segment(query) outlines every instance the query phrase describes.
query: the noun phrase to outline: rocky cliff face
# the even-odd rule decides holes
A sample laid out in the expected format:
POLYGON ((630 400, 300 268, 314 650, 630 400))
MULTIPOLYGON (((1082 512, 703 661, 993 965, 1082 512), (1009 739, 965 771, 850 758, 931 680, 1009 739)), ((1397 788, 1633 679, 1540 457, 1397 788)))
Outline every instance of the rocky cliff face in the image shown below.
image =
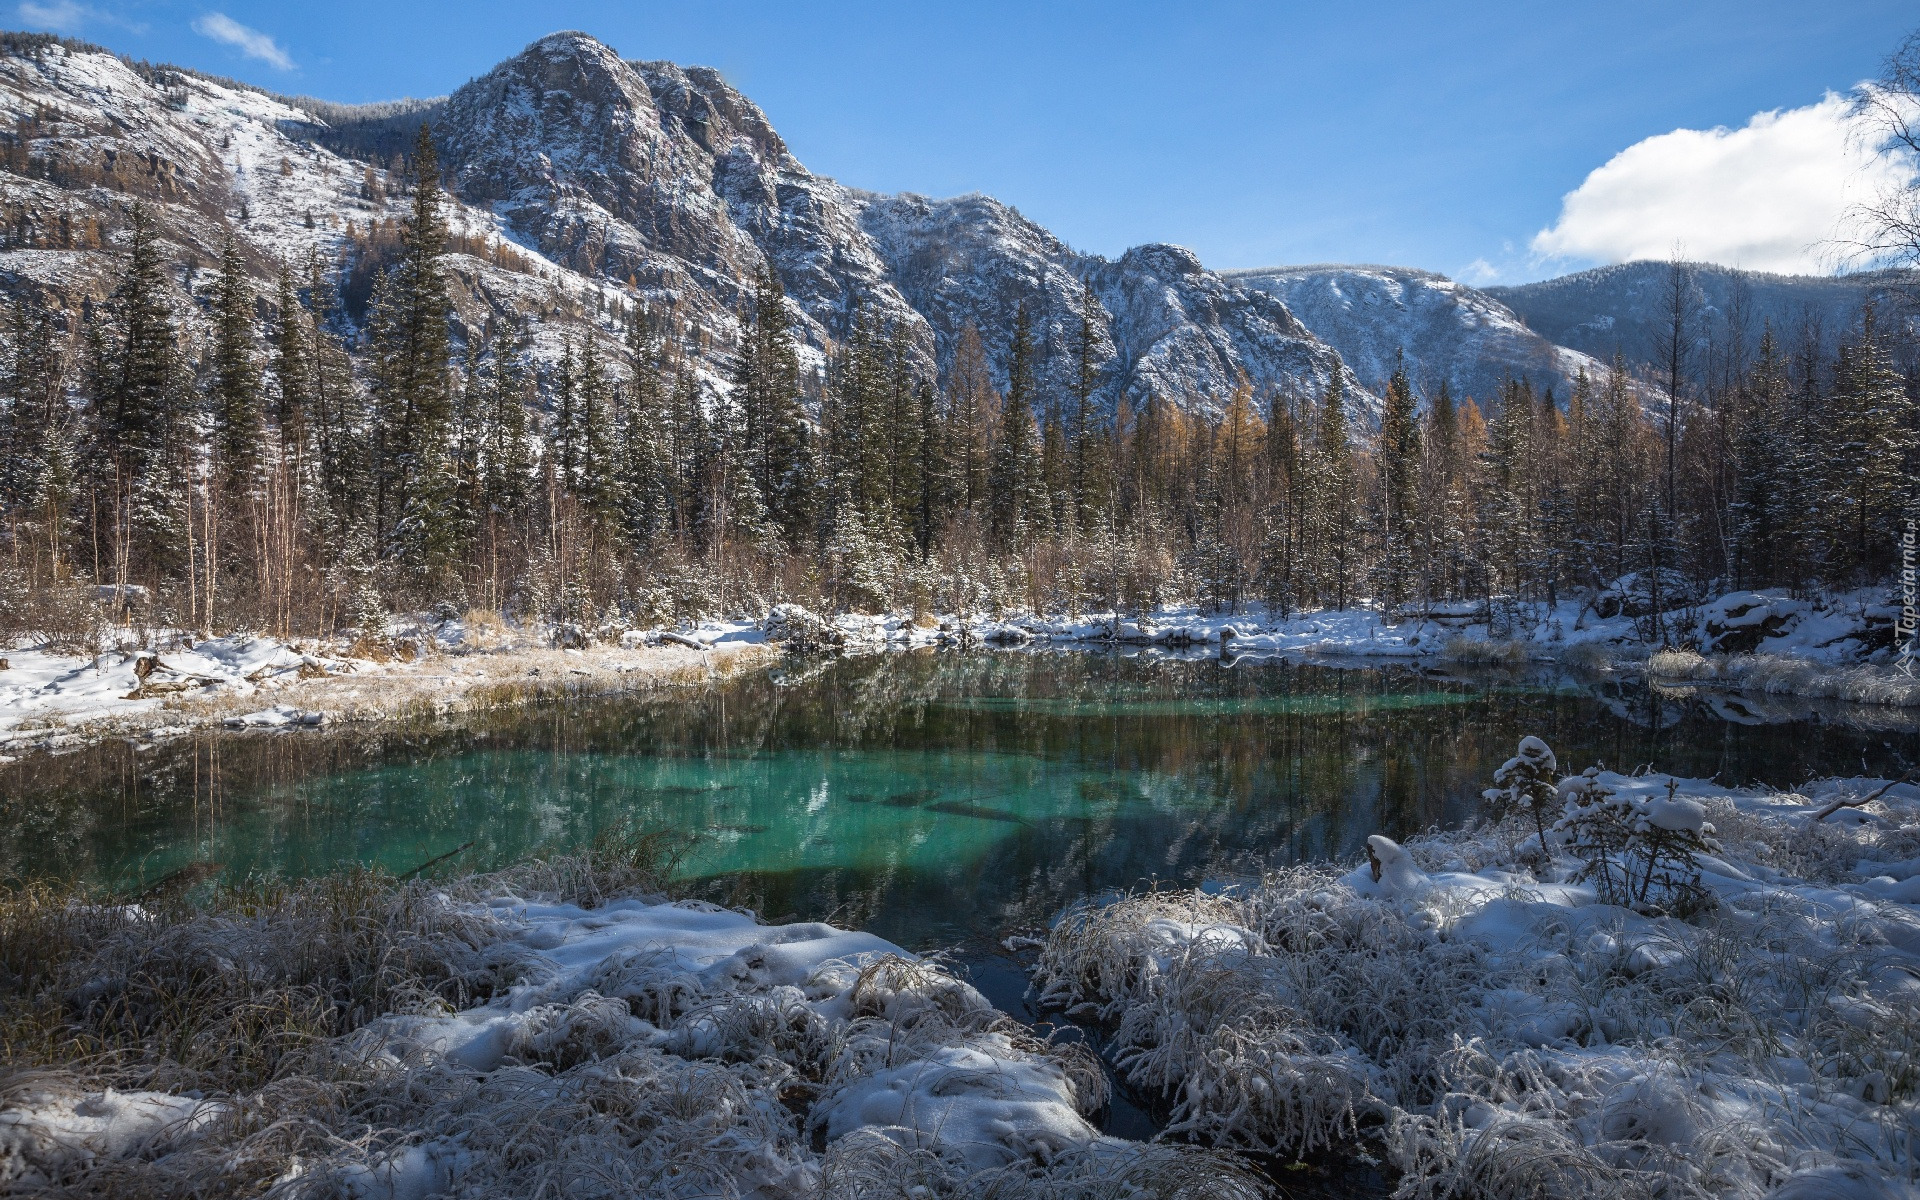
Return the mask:
POLYGON ((1551 388, 1563 401, 1582 369, 1597 377, 1603 366, 1588 355, 1557 345, 1532 330, 1512 311, 1488 294, 1439 275, 1410 268, 1346 265, 1271 268, 1226 272, 1231 282, 1272 295, 1319 338, 1335 348, 1368 387, 1381 392, 1401 353, 1417 394, 1430 397, 1444 381, 1456 398, 1471 397, 1484 401, 1496 396, 1506 378, 1530 380, 1537 389, 1551 388))
MULTIPOLYGON (((474 329, 497 317, 539 317, 536 353, 552 354, 562 335, 629 303, 669 307, 696 329, 698 361, 715 385, 725 376, 741 305, 763 266, 777 272, 810 365, 822 368, 856 306, 906 331, 925 370, 945 364, 964 325, 975 324, 999 368, 1020 302, 1034 314, 1043 388, 1057 396, 1070 374, 1083 284, 1097 296, 1103 399, 1160 397, 1204 411, 1218 411, 1237 386, 1318 394, 1339 366, 1336 356, 1272 298, 1229 282, 1174 246, 1142 246, 1114 261, 1078 253, 1010 207, 978 195, 943 201, 865 194, 807 171, 758 108, 710 70, 628 60, 583 33, 546 37, 442 101, 397 113, 298 103, 189 73, 136 67, 100 49, 24 40, 0 53, 0 116, 24 131, 14 172, 0 176, 0 202, 18 233, 0 253, 0 280, 74 300, 104 293, 114 274, 113 250, 132 198, 145 198, 184 259, 203 269, 232 230, 266 283, 283 263, 350 261, 357 251, 352 234, 405 211, 400 180, 385 177, 408 121, 432 120, 464 251, 450 256, 463 322, 474 329)), ((1373 400, 1348 373, 1363 414, 1373 400)), ((183 301, 196 276, 182 273, 183 301)))

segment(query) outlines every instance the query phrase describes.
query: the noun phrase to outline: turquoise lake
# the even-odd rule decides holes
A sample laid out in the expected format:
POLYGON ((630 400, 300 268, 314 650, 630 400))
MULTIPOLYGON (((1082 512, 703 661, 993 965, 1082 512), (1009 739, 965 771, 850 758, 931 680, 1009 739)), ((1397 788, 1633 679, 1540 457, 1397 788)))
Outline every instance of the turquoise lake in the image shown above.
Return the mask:
POLYGON ((1737 698, 1672 694, 1525 672, 1446 676, 1407 667, 1339 668, 1266 660, 1166 659, 1083 653, 908 653, 761 669, 709 689, 531 707, 442 720, 291 734, 210 733, 141 749, 120 741, 0 767, 0 874, 79 877, 130 891, 191 863, 217 863, 222 874, 309 874, 367 862, 401 873, 471 842, 442 869, 497 867, 542 847, 576 846, 620 822, 686 836, 678 871, 690 882, 729 880, 722 896, 773 917, 835 918, 917 948, 976 943, 1039 924, 1079 895, 1243 873, 1263 862, 1356 857, 1367 833, 1407 834, 1472 818, 1493 770, 1529 732, 1547 738, 1566 767, 1652 768, 1740 783, 1794 784, 1814 775, 1884 771, 1914 738, 1902 715, 1763 708, 1737 698))

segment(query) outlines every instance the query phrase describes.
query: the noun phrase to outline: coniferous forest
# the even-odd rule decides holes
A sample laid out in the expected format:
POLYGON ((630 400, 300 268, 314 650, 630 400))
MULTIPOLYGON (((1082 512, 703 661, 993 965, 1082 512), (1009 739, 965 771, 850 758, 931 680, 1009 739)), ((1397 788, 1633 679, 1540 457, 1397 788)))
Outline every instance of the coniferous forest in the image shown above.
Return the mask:
POLYGON ((424 125, 406 162, 412 206, 376 256, 360 242, 336 259, 287 262, 263 295, 232 240, 196 291, 201 337, 168 298, 173 263, 139 202, 108 241, 125 249, 112 295, 69 313, 22 298, 7 304, 0 430, 9 613, 22 628, 55 624, 77 595, 107 595, 154 625, 293 634, 376 629, 387 613, 451 606, 605 631, 797 602, 832 610, 1105 612, 1189 601, 1217 611, 1374 607, 1396 614, 1464 600, 1487 606, 1496 633, 1524 601, 1555 601, 1632 575, 1658 611, 1736 588, 1847 589, 1886 580, 1898 567, 1900 533, 1917 514, 1920 388, 1911 311, 1897 294, 1865 305, 1845 332, 1706 319, 1684 263, 1668 266, 1663 350, 1581 374, 1567 395, 1512 377, 1493 395, 1418 394, 1404 368, 1389 379, 1376 426, 1333 384, 1318 395, 1241 386, 1216 416, 1162 397, 1105 405, 1096 296, 1085 287, 1066 389, 1040 387, 1033 324, 1023 306, 1000 356, 969 326, 938 376, 912 355, 905 331, 852 303, 824 370, 804 370, 778 279, 763 267, 740 317, 729 380, 702 379, 689 347, 703 332, 670 306, 614 305, 541 363, 529 351, 542 317, 460 324, 443 267, 449 239, 432 128, 424 125), (350 319, 341 290, 369 276, 364 318, 350 319))

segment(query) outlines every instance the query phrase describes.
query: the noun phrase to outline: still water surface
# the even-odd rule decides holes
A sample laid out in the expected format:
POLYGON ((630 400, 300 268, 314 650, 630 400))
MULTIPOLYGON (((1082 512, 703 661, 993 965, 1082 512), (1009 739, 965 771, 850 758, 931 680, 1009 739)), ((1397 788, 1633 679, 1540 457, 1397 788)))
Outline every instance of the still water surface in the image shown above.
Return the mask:
POLYGON ((1528 732, 1547 737, 1567 767, 1653 768, 1741 783, 1884 771, 1915 742, 1911 729, 1874 729, 1827 711, 1760 714, 1746 702, 1599 687, 1539 676, 1437 677, 1412 668, 1344 669, 1271 661, 1186 661, 1068 653, 878 656, 756 673, 706 691, 545 706, 421 724, 320 733, 207 735, 142 750, 120 743, 0 767, 0 876, 77 876, 130 891, 193 862, 219 863, 224 874, 322 872, 353 861, 403 872, 470 842, 448 865, 471 870, 508 863, 538 847, 578 845, 621 821, 692 835, 679 869, 688 879, 741 878, 740 898, 771 916, 835 917, 915 948, 982 942, 1045 919, 1078 896, 1158 881, 1179 885, 1256 861, 1356 856, 1367 833, 1402 835, 1471 818, 1492 770, 1528 732))

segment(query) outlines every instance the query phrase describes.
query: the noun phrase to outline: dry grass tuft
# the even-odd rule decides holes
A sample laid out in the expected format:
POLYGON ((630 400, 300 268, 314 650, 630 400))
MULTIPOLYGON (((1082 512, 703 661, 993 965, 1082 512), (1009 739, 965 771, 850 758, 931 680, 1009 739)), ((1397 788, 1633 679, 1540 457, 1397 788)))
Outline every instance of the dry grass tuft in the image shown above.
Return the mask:
POLYGON ((1517 665, 1526 663, 1529 658, 1529 648, 1525 643, 1507 639, 1489 639, 1456 635, 1444 644, 1440 656, 1443 661, 1468 664, 1517 665))
POLYGON ((1680 649, 1660 649, 1649 655, 1645 665, 1646 674, 1651 678, 1667 680, 1703 680, 1715 678, 1717 671, 1714 663, 1695 651, 1680 649))

